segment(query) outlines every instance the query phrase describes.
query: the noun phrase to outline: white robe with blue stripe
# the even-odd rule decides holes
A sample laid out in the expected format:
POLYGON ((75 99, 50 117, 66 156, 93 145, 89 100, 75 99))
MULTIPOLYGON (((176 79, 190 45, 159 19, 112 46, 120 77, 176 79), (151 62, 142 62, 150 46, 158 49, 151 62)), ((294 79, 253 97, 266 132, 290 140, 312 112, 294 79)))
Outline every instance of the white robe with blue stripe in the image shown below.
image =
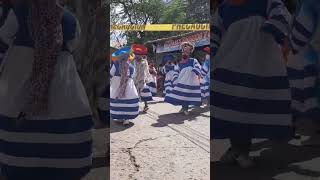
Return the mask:
POLYGON ((117 98, 119 91, 120 84, 121 78, 120 74, 119 63, 114 63, 111 69, 110 70, 110 75, 112 76, 110 84, 110 113, 112 118, 115 119, 135 119, 139 114, 139 98, 138 93, 134 84, 134 82, 132 78, 134 73, 134 68, 130 63, 127 74, 129 77, 126 88, 125 95, 123 98, 117 98))
POLYGON ((163 74, 165 74, 164 89, 164 95, 168 94, 172 91, 173 87, 173 79, 175 76, 176 78, 178 74, 176 70, 177 70, 175 65, 170 65, 168 64, 163 67, 163 74))
POLYGON ((210 97, 210 73, 209 75, 210 67, 210 60, 206 60, 202 66, 201 71, 202 76, 203 78, 201 80, 201 95, 202 99, 206 99, 210 97))
POLYGON ((320 20, 318 19, 320 16, 320 5, 319 1, 313 0, 305 0, 298 10, 296 16, 294 17, 292 31, 290 40, 293 51, 289 56, 288 69, 288 76, 289 76, 292 94, 292 109, 295 118, 304 118, 316 120, 320 116, 319 97, 319 68, 320 46, 320 20))
POLYGON ((291 99, 286 69, 281 50, 276 42, 280 43, 284 36, 288 34, 290 17, 281 0, 260 0, 258 1, 246 1, 247 3, 241 6, 237 6, 231 5, 225 2, 218 8, 213 18, 211 34, 211 55, 213 56, 212 69, 213 70, 211 84, 213 84, 211 94, 212 98, 211 105, 212 109, 211 134, 212 138, 271 138, 279 138, 292 136, 290 103, 291 99))
POLYGON ((55 177, 58 179, 66 178, 78 174, 83 175, 89 171, 92 161, 92 117, 90 105, 84 88, 77 71, 73 56, 70 52, 74 51, 80 39, 80 27, 75 17, 70 12, 65 11, 63 18, 63 33, 65 45, 63 51, 59 54, 50 88, 48 100, 48 113, 44 115, 31 117, 27 115, 25 120, 17 124, 16 119, 21 111, 26 96, 28 80, 29 80, 34 58, 32 43, 28 38, 29 34, 23 34, 28 27, 21 26, 22 21, 28 12, 28 10, 18 8, 9 13, 6 23, 0 29, 0 36, 1 40, 11 46, 4 60, 4 65, 2 73, 0 77, 0 163, 2 166, 2 172, 10 178, 23 179, 29 179, 34 176, 43 177, 55 177))
POLYGON ((201 76, 201 66, 197 60, 190 57, 186 63, 179 63, 178 68, 179 66, 178 72, 173 79, 173 83, 174 87, 170 93, 166 94, 165 101, 174 105, 189 105, 200 106, 201 104, 201 96, 200 81, 199 76, 201 76))
POLYGON ((153 75, 151 75, 150 79, 149 77, 149 82, 146 83, 148 84, 146 84, 152 94, 152 96, 156 96, 157 94, 157 77, 153 75))

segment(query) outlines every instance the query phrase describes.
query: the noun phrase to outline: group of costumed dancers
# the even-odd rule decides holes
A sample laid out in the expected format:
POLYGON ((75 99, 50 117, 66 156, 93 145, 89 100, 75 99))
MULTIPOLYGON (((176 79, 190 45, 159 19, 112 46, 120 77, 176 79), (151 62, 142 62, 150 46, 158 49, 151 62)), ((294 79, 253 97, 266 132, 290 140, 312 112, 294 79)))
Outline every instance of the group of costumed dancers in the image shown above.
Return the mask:
POLYGON ((320 33, 320 0, 304 0, 298 7, 296 13, 291 14, 281 0, 263 0, 259 1, 243 0, 227 0, 218 6, 212 19, 211 36, 211 49, 213 58, 212 81, 213 85, 211 94, 213 101, 211 101, 212 112, 211 117, 211 138, 218 139, 230 139, 231 148, 221 157, 220 161, 227 164, 237 164, 241 167, 248 168, 255 164, 249 156, 253 138, 266 138, 272 140, 272 150, 285 146, 288 141, 296 136, 294 132, 297 120, 311 120, 315 122, 314 127, 319 128, 319 91, 318 87, 319 71, 320 33))
MULTIPOLYGON (((153 101, 153 97, 157 96, 157 72, 155 67, 151 62, 149 65, 147 58, 148 49, 144 46, 139 44, 133 44, 132 46, 122 48, 113 53, 110 70, 111 81, 110 86, 110 112, 112 120, 126 125, 130 123, 129 121, 138 117, 139 113, 139 101, 144 103, 143 113, 149 110, 148 102, 153 101)), ((210 65, 210 48, 207 47, 202 50, 207 54, 202 66, 201 66, 197 59, 190 57, 196 47, 190 42, 185 42, 181 44, 182 57, 178 64, 175 63, 175 56, 168 54, 163 56, 163 60, 165 64, 162 71, 165 75, 164 90, 164 101, 173 105, 182 106, 181 112, 189 116, 189 108, 192 106, 200 107, 203 103, 208 102, 210 91, 209 83, 210 77, 209 73, 210 65)))

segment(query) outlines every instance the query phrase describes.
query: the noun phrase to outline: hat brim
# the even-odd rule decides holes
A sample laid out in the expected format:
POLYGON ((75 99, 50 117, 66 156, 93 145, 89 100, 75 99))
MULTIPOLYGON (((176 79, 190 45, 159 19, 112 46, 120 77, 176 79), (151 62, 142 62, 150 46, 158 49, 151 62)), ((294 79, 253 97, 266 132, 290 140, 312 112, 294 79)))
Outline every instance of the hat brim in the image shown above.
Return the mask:
POLYGON ((192 48, 192 53, 194 51, 195 47, 191 42, 183 42, 180 47, 183 52, 184 47, 188 46, 192 48))

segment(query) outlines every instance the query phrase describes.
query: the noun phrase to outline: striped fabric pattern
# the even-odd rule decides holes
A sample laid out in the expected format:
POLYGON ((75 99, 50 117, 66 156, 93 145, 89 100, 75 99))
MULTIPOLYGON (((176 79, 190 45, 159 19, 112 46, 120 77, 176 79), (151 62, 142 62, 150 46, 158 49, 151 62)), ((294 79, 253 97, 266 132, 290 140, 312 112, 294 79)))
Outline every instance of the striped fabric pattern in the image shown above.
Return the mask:
MULTIPOLYGON (((139 100, 138 96, 136 97, 127 97, 123 99, 118 99, 112 98, 111 93, 110 94, 110 112, 112 119, 118 120, 121 119, 121 120, 126 119, 135 119, 139 114, 139 100)), ((110 70, 110 75, 114 78, 118 78, 120 81, 120 72, 118 64, 114 64, 110 70)), ((128 71, 129 79, 128 81, 131 81, 132 87, 126 87, 128 88, 135 88, 133 81, 134 68, 131 64, 128 71)), ((113 82, 113 78, 111 81, 113 82)), ((134 89, 130 90, 134 91, 134 89)), ((114 80, 117 81, 117 79, 114 80)), ((114 87, 112 88, 117 88, 115 87, 114 87)))
POLYGON ((201 69, 201 73, 202 77, 204 77, 201 82, 200 84, 201 88, 201 97, 204 99, 208 98, 210 95, 210 78, 208 72, 209 74, 209 63, 210 63, 207 59, 206 61, 203 65, 201 69))
POLYGON ((285 10, 285 6, 283 2, 280 0, 270 0, 268 1, 267 14, 268 18, 264 25, 262 26, 262 30, 268 32, 273 35, 278 44, 283 44, 283 41, 285 37, 289 35, 290 19, 290 14, 289 12, 285 10))
POLYGON ((153 100, 152 95, 151 89, 146 85, 145 86, 141 92, 140 93, 141 100, 145 102, 146 101, 151 101, 153 100))
MULTIPOLYGON (((285 70, 285 66, 278 63, 273 63, 270 61, 281 61, 281 54, 275 47, 269 38, 270 50, 274 50, 273 56, 264 56, 262 50, 257 48, 258 46, 268 48, 265 41, 257 42, 249 42, 256 41, 263 36, 255 28, 271 33, 278 44, 282 42, 284 36, 288 34, 289 24, 289 17, 285 8, 281 0, 265 0, 267 6, 263 8, 267 13, 266 21, 263 20, 264 16, 242 11, 243 7, 235 7, 226 8, 221 18, 219 8, 213 18, 211 37, 211 52, 215 60, 211 72, 211 107, 213 111, 211 125, 211 138, 221 139, 222 138, 239 138, 243 137, 258 138, 286 138, 291 135, 291 117, 289 83, 285 70), (241 32, 237 29, 242 29, 243 33, 238 35, 250 36, 248 38, 242 37, 237 40, 235 34, 228 34, 231 32, 241 32), (233 20, 237 22, 227 22, 233 26, 230 26, 226 30, 223 26, 224 19, 233 20), (233 10, 237 13, 250 14, 242 18, 234 18, 233 10), (268 66, 261 66, 261 60, 268 66), (237 53, 243 57, 237 59, 237 53), (256 32, 251 35, 247 31, 256 32), (258 71, 254 68, 260 69, 263 71, 258 71), (252 48, 252 44, 257 45, 252 48), (270 71, 271 67, 275 70, 270 71), (248 53, 247 57, 244 52, 248 53), (219 49, 223 47, 227 49, 219 49), (276 53, 280 54, 277 57, 276 53), (232 15, 232 17, 226 17, 232 15)), ((256 1, 248 1, 252 3, 246 4, 246 9, 250 10, 254 9, 256 1)))
POLYGON ((112 118, 115 119, 135 119, 139 114, 139 99, 128 99, 123 100, 117 99, 110 99, 110 113, 112 118))
POLYGON ((1 135, 0 144, 0 158, 5 165, 2 166, 3 170, 9 177, 20 176, 24 177, 32 176, 32 172, 36 172, 39 177, 45 177, 46 173, 50 173, 62 171, 74 171, 75 174, 85 174, 90 171, 91 164, 92 144, 91 133, 92 123, 91 116, 86 116, 68 119, 28 120, 19 126, 15 122, 15 118, 11 118, 1 115, 0 118, 0 131, 1 135))
POLYGON ((164 83, 164 95, 169 94, 170 94, 173 88, 173 84, 174 80, 176 80, 178 76, 178 71, 175 71, 175 66, 173 65, 166 65, 163 69, 164 74, 166 74, 165 80, 164 83))
POLYGON ((320 5, 319 1, 307 0, 309 1, 304 2, 301 7, 298 13, 295 17, 293 21, 293 26, 290 39, 292 49, 295 54, 297 54, 299 50, 301 50, 308 44, 309 44, 316 30, 318 19, 319 18, 317 14, 318 13, 319 13, 320 8, 319 7, 320 5), (318 7, 318 11, 317 12, 317 7, 318 7))
MULTIPOLYGON (((23 71, 17 67, 19 73, 13 75, 9 67, 17 61, 24 60, 19 62, 22 68, 29 69, 28 63, 33 62, 28 58, 32 57, 32 52, 28 45, 24 44, 18 44, 13 43, 12 47, 9 51, 10 56, 5 57, 6 64, 8 68, 1 76, 1 84, 9 84, 6 90, 1 93, 0 134, 0 162, 2 172, 11 179, 40 179, 71 179, 70 176, 78 176, 85 175, 90 169, 92 162, 92 129, 93 125, 89 102, 86 96, 84 88, 79 78, 74 64, 72 55, 68 52, 75 48, 80 37, 80 27, 75 22, 76 28, 70 26, 70 21, 76 22, 77 20, 69 12, 65 11, 62 24, 65 28, 64 37, 73 37, 70 39, 64 39, 68 49, 64 49, 58 59, 57 65, 58 71, 56 71, 51 85, 52 93, 49 104, 49 113, 41 117, 29 117, 25 120, 17 122, 16 107, 19 108, 17 104, 21 103, 19 100, 14 102, 13 108, 7 108, 6 98, 12 98, 16 96, 15 92, 7 90, 19 88, 15 86, 17 77, 25 75, 23 71), (70 88, 66 94, 66 88, 70 88), (73 103, 77 105, 70 106, 73 103)), ((15 16, 23 11, 18 10, 16 11, 11 11, 6 22, 2 27, 0 33, 1 39, 10 44, 15 37, 15 42, 25 42, 24 40, 30 38, 29 34, 23 36, 21 35, 27 27, 19 25, 26 23, 26 19, 20 18, 26 16, 15 16)), ((0 48, 3 54, 8 47, 5 43, 1 43, 0 48)))
POLYGON ((180 71, 178 70, 174 70, 172 81, 174 87, 175 83, 176 85, 176 80, 178 79, 180 71))
MULTIPOLYGON (((309 60, 308 51, 311 51, 311 49, 307 49, 306 51, 301 51, 292 58, 290 60, 288 66, 288 75, 290 82, 292 98, 292 105, 293 114, 295 118, 301 118, 316 119, 319 115, 320 110, 318 100, 318 89, 319 71, 317 65, 309 60)), ((319 57, 313 57, 318 58, 319 57)))
POLYGON ((210 85, 208 81, 205 81, 200 83, 201 93, 201 97, 204 99, 208 98, 210 95, 210 85))
POLYGON ((172 91, 168 94, 167 94, 164 101, 174 105, 189 105, 200 106, 201 104, 201 95, 200 82, 198 83, 194 81, 199 81, 199 79, 198 78, 194 79, 191 78, 192 73, 194 73, 197 75, 201 76, 201 67, 198 61, 195 59, 190 58, 188 63, 183 65, 185 66, 184 67, 180 66, 181 70, 178 70, 179 74, 176 74, 174 78, 174 87, 172 91), (185 81, 181 80, 185 76, 189 76, 189 79, 185 81), (189 82, 186 81, 191 81, 189 82))
POLYGON ((318 99, 319 75, 319 43, 313 44, 313 40, 318 38, 315 35, 318 29, 320 4, 319 1, 307 0, 302 2, 301 6, 298 10, 296 15, 293 20, 293 26, 290 38, 290 42, 293 54, 289 60, 288 69, 288 75, 290 79, 291 88, 292 94, 292 107, 293 113, 295 118, 317 119, 320 111, 318 99))
POLYGON ((170 93, 172 91, 173 85, 171 80, 165 80, 164 85, 164 89, 165 87, 164 91, 165 95, 170 93))
POLYGON ((146 84, 148 85, 147 86, 150 90, 152 94, 152 96, 156 96, 157 92, 157 90, 156 83, 154 82, 150 82, 146 84))
POLYGON ((289 85, 286 76, 279 76, 263 77, 251 74, 230 71, 230 70, 219 68, 214 71, 213 76, 213 80, 214 88, 211 94, 213 100, 212 103, 212 107, 214 111, 213 132, 213 136, 216 138, 225 138, 224 134, 233 135, 231 134, 241 131, 235 127, 239 127, 244 126, 250 129, 251 136, 254 136, 264 138, 271 136, 272 129, 276 128, 283 131, 279 134, 272 134, 275 136, 280 135, 289 130, 289 126, 288 121, 291 117, 290 101, 289 97, 287 97, 289 85), (235 128, 233 129, 229 129, 226 133, 221 127, 228 125, 235 128), (261 129, 269 129, 269 133, 264 134, 258 130, 261 129), (251 129, 248 127, 253 127, 257 129, 251 129), (283 124, 278 124, 282 122, 287 122, 283 124))

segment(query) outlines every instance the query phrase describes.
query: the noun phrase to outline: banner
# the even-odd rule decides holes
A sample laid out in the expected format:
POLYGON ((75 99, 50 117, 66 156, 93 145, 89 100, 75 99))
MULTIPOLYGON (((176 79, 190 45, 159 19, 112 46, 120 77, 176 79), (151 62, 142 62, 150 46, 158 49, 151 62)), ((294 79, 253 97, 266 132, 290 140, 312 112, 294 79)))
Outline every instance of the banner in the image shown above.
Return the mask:
POLYGON ((111 25, 111 31, 210 31, 210 24, 149 24, 147 25, 111 25))
POLYGON ((156 52, 159 53, 170 52, 174 51, 178 51, 180 50, 180 46, 182 42, 189 41, 193 43, 194 43, 195 47, 198 47, 210 45, 210 32, 206 31, 202 31, 204 32, 198 32, 187 35, 183 37, 177 38, 172 39, 161 42, 161 41, 157 43, 156 52))

